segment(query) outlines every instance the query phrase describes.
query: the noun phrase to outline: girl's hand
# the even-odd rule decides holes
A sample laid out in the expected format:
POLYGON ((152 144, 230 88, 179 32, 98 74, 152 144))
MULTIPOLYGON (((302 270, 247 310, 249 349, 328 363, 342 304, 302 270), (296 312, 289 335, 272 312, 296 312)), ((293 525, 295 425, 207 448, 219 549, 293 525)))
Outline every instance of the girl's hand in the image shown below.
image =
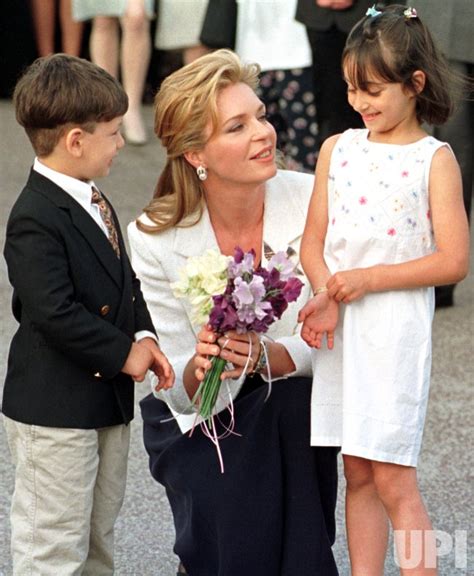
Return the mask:
POLYGON ((235 369, 223 372, 221 379, 231 378, 235 379, 241 376, 247 362, 250 350, 251 348, 251 353, 246 372, 251 373, 257 362, 260 354, 260 337, 254 332, 250 332, 242 334, 233 331, 229 331, 224 336, 220 336, 218 342, 221 347, 221 351, 220 356, 232 364, 235 369))
POLYGON ((369 269, 365 268, 355 269, 346 271, 338 272, 331 276, 326 285, 328 289, 328 295, 338 302, 350 303, 363 297, 369 290, 369 269))
POLYGON ((324 292, 315 296, 310 300, 306 304, 300 311, 298 317, 298 321, 303 323, 301 334, 304 341, 310 346, 318 349, 321 348, 325 333, 327 340, 327 345, 328 349, 333 349, 334 343, 334 332, 336 328, 338 320, 338 303, 330 297, 328 292, 324 292))

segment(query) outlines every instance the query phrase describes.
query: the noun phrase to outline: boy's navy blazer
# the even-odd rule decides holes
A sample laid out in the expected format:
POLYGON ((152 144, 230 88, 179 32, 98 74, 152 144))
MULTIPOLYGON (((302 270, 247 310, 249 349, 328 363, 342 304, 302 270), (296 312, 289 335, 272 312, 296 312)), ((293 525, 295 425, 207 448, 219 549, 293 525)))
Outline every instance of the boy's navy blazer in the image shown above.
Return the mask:
POLYGON ((2 410, 6 416, 24 423, 56 427, 97 428, 129 422, 133 418, 134 384, 131 378, 121 372, 136 332, 142 330, 155 331, 140 288, 140 284, 131 267, 115 213, 121 256, 119 260, 105 235, 90 215, 67 193, 47 178, 32 170, 28 182, 14 205, 9 218, 4 252, 10 281, 13 287, 13 313, 19 324, 11 344, 4 390, 2 410))

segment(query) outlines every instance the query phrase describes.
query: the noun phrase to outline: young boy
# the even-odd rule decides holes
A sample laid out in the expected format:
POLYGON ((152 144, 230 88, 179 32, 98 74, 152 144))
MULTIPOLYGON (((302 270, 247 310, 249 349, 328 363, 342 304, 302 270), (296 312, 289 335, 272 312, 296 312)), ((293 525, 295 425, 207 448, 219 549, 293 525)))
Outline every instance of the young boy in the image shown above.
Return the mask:
POLYGON ((3 400, 4 421, 16 473, 11 515, 14 575, 66 576, 79 574, 100 575, 113 574, 113 528, 123 500, 134 395, 133 380, 142 381, 148 369, 155 371, 163 388, 171 387, 175 378, 171 367, 157 345, 156 334, 137 280, 130 264, 114 210, 94 185, 93 179, 108 175, 113 159, 124 144, 119 128, 129 102, 123 89, 112 76, 88 61, 60 54, 36 60, 17 84, 14 95, 17 120, 24 127, 37 155, 29 179, 10 213, 4 252, 13 293, 13 312, 20 325, 11 343, 3 400))

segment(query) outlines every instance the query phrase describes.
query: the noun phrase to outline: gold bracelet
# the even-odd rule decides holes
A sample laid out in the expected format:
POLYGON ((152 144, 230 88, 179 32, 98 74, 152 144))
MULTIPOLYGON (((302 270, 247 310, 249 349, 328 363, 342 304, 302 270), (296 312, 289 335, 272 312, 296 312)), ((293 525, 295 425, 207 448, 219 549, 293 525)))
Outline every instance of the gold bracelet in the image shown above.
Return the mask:
POLYGON ((314 297, 315 296, 322 293, 327 292, 328 290, 326 286, 322 286, 317 288, 316 288, 313 293, 314 297))
POLYGON ((265 369, 267 365, 266 356, 266 347, 264 342, 261 338, 259 344, 260 347, 258 356, 253 368, 248 375, 252 376, 260 373, 265 369))
POLYGON ((263 352, 263 348, 261 340, 259 340, 259 353, 253 367, 252 372, 253 373, 255 373, 255 368, 259 363, 263 352))
POLYGON ((254 368, 254 373, 260 374, 264 372, 267 367, 267 354, 265 341, 262 338, 260 341, 260 347, 259 356, 254 368))

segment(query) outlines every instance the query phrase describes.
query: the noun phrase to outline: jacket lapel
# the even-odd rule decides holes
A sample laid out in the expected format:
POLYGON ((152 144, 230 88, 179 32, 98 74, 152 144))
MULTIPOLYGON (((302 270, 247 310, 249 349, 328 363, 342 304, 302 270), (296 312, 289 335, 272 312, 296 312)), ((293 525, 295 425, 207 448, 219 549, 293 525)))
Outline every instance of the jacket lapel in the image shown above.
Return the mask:
MULTIPOLYGON (((264 247, 262 262, 266 264, 271 256, 269 248, 272 253, 285 252, 290 256, 294 255, 297 248, 292 246, 297 241, 301 238, 304 228, 306 215, 304 209, 291 193, 287 181, 278 174, 268 182, 265 197, 264 229, 263 233, 264 247)), ((299 266, 299 258, 292 259, 295 264, 299 266)))
MULTIPOLYGON (((117 257, 109 241, 92 217, 68 194, 62 189, 51 181, 40 174, 32 171, 30 177, 30 183, 32 187, 45 196, 60 208, 68 212, 74 226, 81 234, 89 244, 99 260, 108 273, 118 286, 122 286, 122 269, 120 261, 117 257)), ((123 241, 121 238, 120 243, 121 250, 124 250, 123 241)))
POLYGON ((110 243, 102 231, 93 219, 81 206, 71 199, 76 205, 71 204, 69 209, 72 221, 74 225, 87 241, 106 270, 119 287, 122 285, 122 267, 110 243))
POLYGON ((187 258, 191 256, 198 256, 204 253, 208 249, 214 249, 219 250, 218 244, 210 220, 208 212, 206 207, 204 207, 202 217, 195 225, 188 227, 177 227, 173 248, 175 252, 187 258))
MULTIPOLYGON (((212 249, 219 250, 218 244, 209 217, 206 206, 200 219, 195 225, 188 227, 177 227, 173 245, 174 252, 177 257, 173 259, 172 268, 170 278, 173 281, 177 281, 180 276, 180 271, 186 264, 187 257, 196 256, 200 256, 208 249, 212 249)), ((191 320, 192 314, 192 307, 188 299, 184 298, 179 300, 186 313, 193 331, 197 335, 201 327, 193 324, 191 320)))

